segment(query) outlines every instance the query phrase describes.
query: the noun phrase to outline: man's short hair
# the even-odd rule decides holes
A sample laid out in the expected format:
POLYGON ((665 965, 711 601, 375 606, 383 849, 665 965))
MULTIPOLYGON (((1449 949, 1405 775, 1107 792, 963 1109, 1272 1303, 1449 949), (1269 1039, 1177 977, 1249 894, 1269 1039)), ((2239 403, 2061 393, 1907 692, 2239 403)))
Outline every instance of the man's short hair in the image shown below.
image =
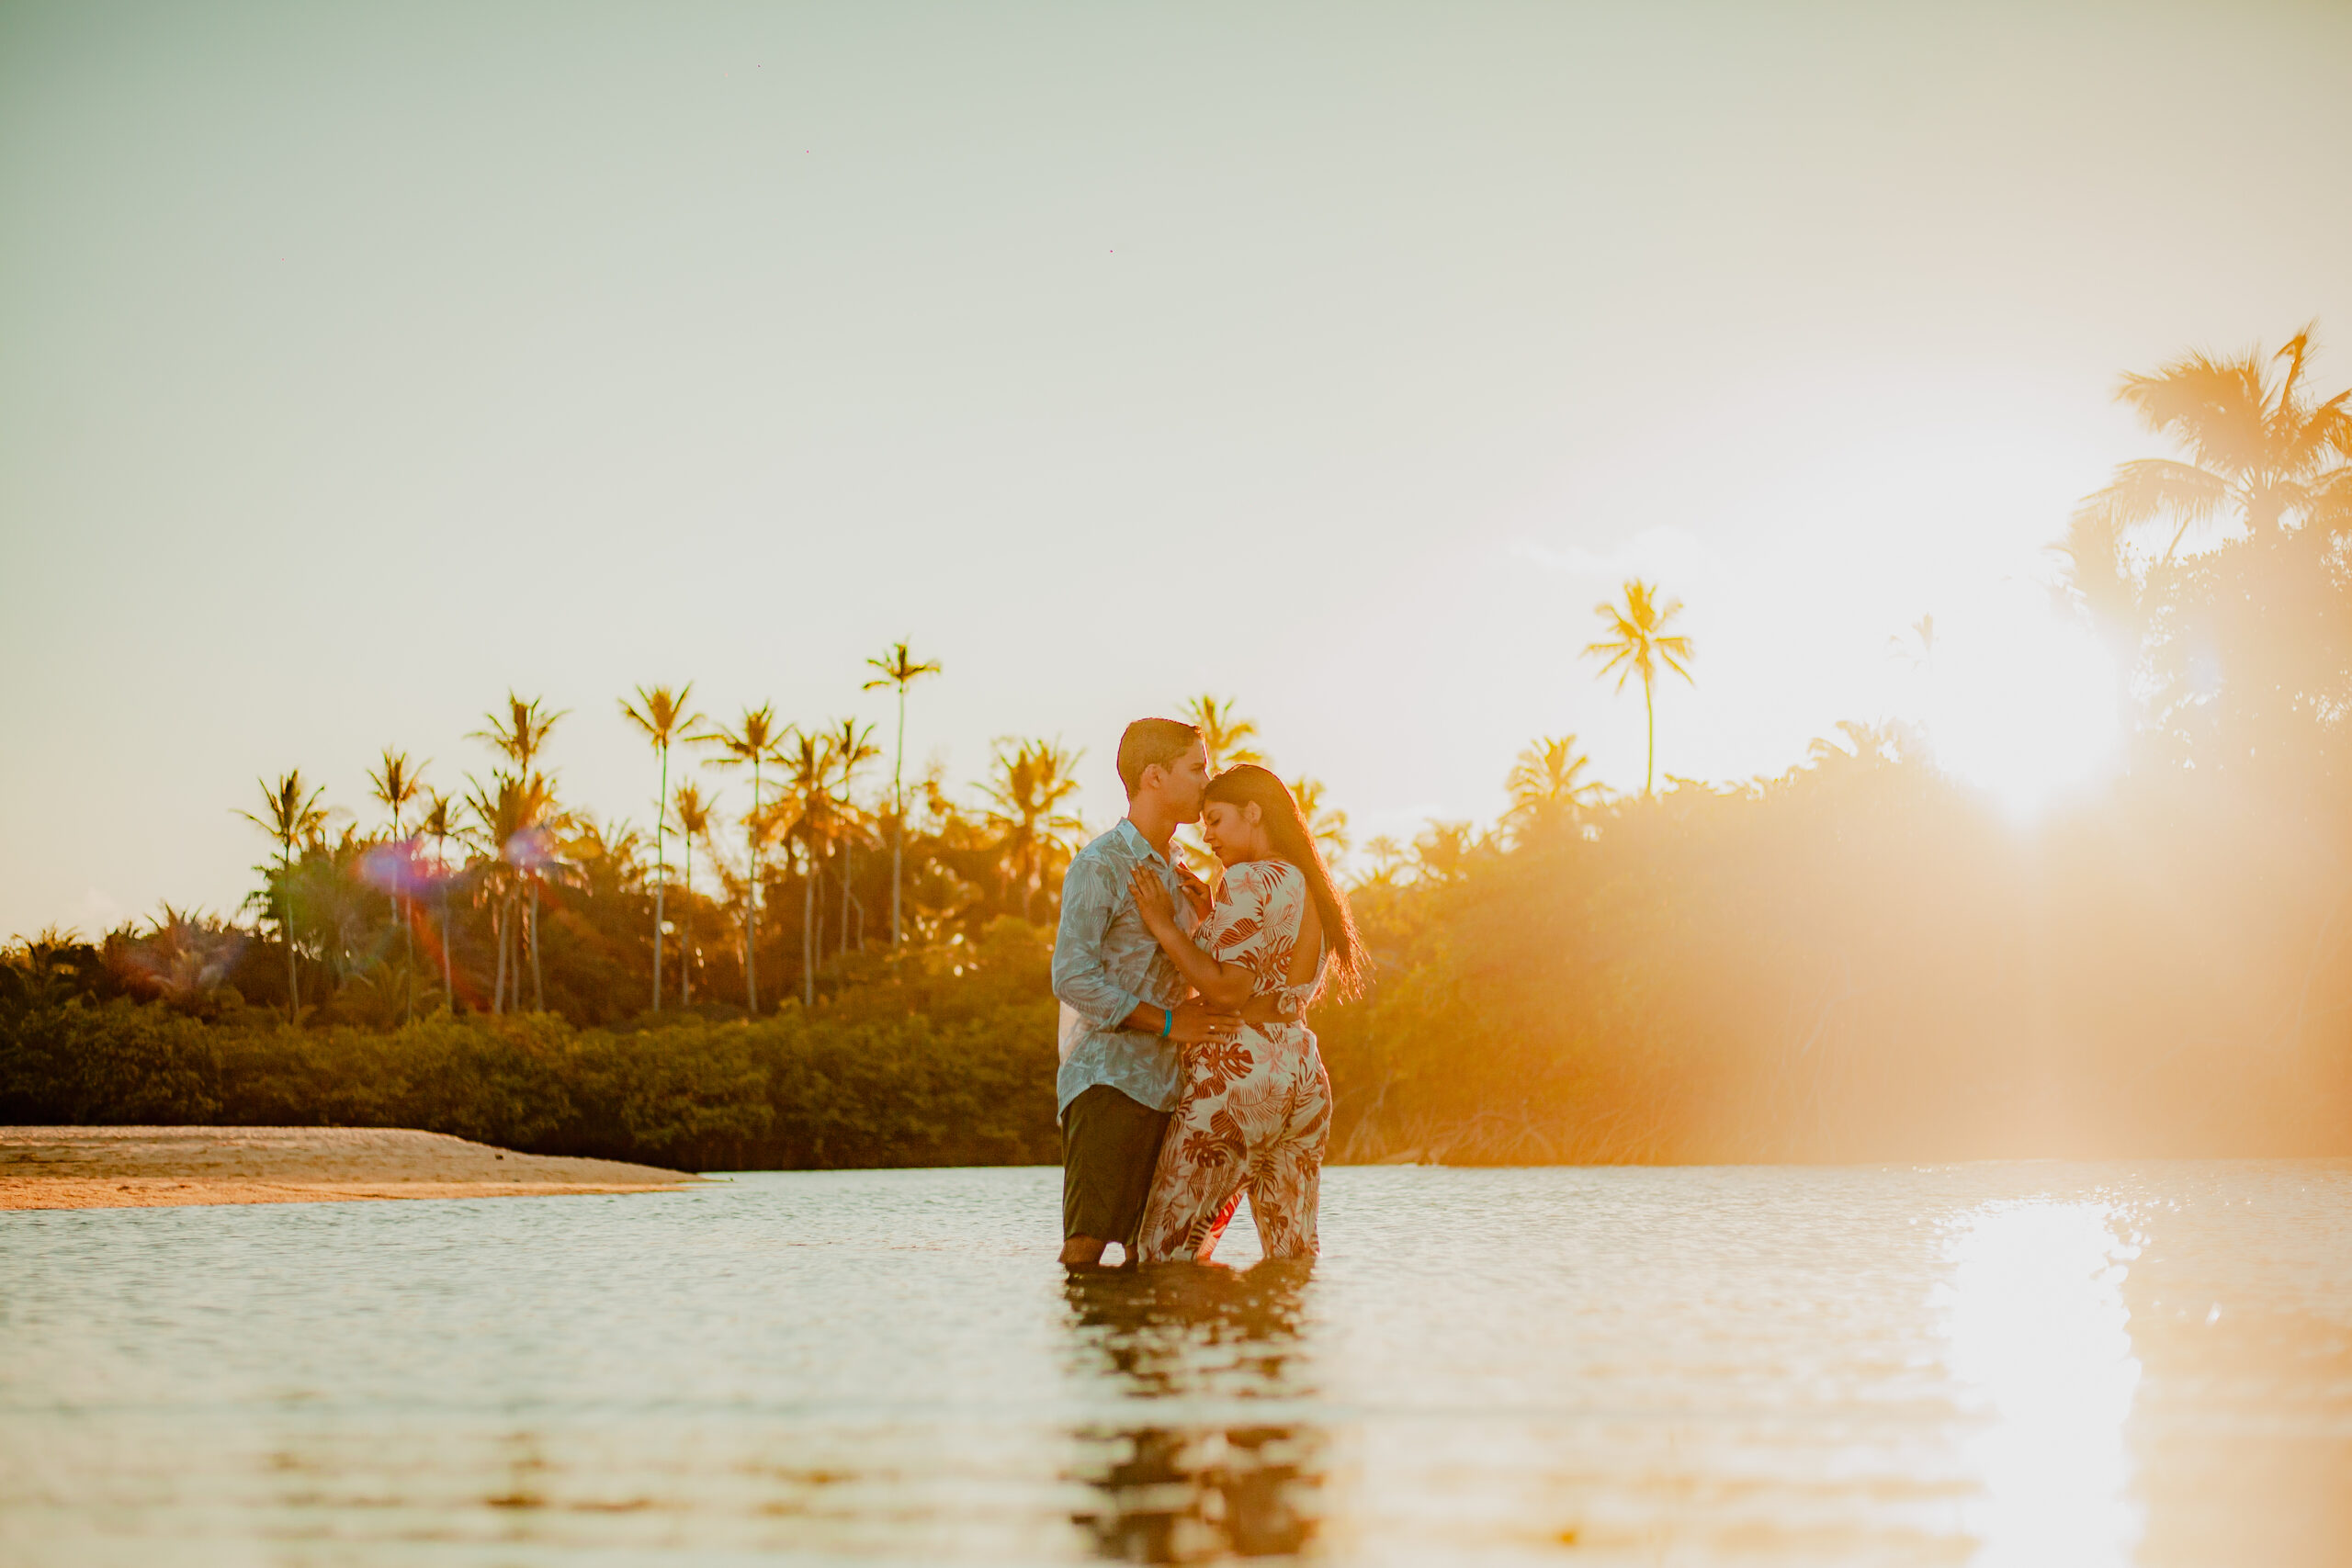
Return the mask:
POLYGON ((1130 800, 1139 789, 1145 769, 1153 765, 1168 766, 1185 755, 1194 746, 1202 742, 1197 727, 1182 721, 1150 716, 1132 722, 1123 732, 1117 750, 1116 768, 1130 800))

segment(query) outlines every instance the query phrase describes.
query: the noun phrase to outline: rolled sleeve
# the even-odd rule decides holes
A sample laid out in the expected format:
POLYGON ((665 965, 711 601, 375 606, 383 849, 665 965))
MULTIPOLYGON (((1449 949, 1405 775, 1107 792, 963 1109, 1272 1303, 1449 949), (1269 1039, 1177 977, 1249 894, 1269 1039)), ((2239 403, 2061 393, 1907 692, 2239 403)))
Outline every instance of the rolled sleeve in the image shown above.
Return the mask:
POLYGON ((1125 889, 1114 884, 1114 867, 1101 856, 1083 856, 1072 865, 1062 890, 1061 910, 1051 969, 1052 988, 1057 998, 1098 1029, 1116 1029, 1144 1000, 1112 980, 1102 951, 1103 939, 1125 889))

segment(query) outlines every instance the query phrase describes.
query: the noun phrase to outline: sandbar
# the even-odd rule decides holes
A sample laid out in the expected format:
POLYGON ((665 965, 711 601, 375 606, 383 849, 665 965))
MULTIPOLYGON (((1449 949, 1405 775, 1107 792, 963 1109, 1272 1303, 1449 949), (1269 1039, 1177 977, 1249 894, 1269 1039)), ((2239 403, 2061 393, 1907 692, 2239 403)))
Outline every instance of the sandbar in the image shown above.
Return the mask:
POLYGON ((700 1177, 652 1167, 602 1159, 526 1155, 429 1132, 401 1129, 182 1126, 0 1126, 0 1210, 57 1209, 538 1196, 667 1190, 701 1184, 700 1177))

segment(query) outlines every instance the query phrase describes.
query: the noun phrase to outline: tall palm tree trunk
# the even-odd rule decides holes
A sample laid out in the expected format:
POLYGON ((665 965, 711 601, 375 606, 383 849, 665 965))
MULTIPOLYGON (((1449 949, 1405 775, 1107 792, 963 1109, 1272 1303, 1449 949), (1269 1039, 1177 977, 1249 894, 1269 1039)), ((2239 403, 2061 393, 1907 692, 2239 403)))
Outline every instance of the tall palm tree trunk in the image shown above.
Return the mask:
POLYGON ((754 793, 752 810, 747 821, 748 857, 750 865, 744 941, 744 965, 748 1012, 757 1017, 755 963, 760 886, 760 866, 758 821, 761 800, 761 772, 756 755, 753 760, 754 793))
POLYGON ((803 953, 804 964, 804 1007, 813 1007, 814 934, 816 915, 815 888, 816 862, 812 844, 804 843, 805 867, 803 880, 804 887, 803 953))
POLYGON ((1645 719, 1647 734, 1647 748, 1645 758, 1645 797, 1652 796, 1654 790, 1655 743, 1654 681, 1646 675, 1644 680, 1645 719))
POLYGON ((666 885, 666 869, 664 849, 668 796, 666 779, 668 747, 661 749, 661 793, 658 798, 656 843, 657 854, 652 987, 652 1011, 659 1013, 662 994, 662 965, 664 937, 664 896, 666 885))
POLYGON ((756 827, 747 829, 747 847, 751 866, 744 926, 744 964, 747 1010, 757 1015, 755 955, 759 883, 759 867, 756 827))
POLYGON ((508 928, 505 896, 502 890, 492 905, 492 920, 495 953, 494 976, 491 1012, 494 1017, 503 1010, 508 965, 508 928))
POLYGON ((811 945, 818 957, 821 959, 824 937, 823 927, 826 917, 826 906, 823 900, 823 868, 812 855, 811 869, 819 897, 815 912, 815 928, 811 945))
POLYGON ((894 760, 893 789, 894 815, 891 907, 891 942, 894 949, 901 942, 901 897, 904 826, 903 762, 905 710, 905 685, 900 683, 899 690, 897 742, 894 760))
POLYGON ((693 839, 689 833, 684 839, 684 886, 686 902, 682 909, 680 976, 682 1007, 691 1008, 691 973, 694 951, 693 941, 692 848, 693 839))
POLYGON ((454 967, 451 949, 452 938, 448 897, 445 879, 440 897, 440 938, 445 983, 445 1010, 454 1012, 454 967))
MULTIPOLYGON (((414 961, 413 908, 404 892, 396 896, 395 902, 402 928, 405 967, 402 982, 403 993, 404 1022, 413 1023, 414 961)), ((407 852, 413 848, 402 836, 400 808, 395 805, 392 814, 395 839, 403 848, 402 887, 406 886, 406 878, 413 868, 413 855, 407 852)))
POLYGON ((293 1023, 299 1020, 299 983, 292 923, 290 840, 282 857, 280 895, 281 909, 281 936, 286 948, 288 981, 288 1022, 293 1023))
POLYGON ((543 1012, 545 1009, 539 930, 539 890, 536 876, 531 885, 528 931, 534 987, 534 1011, 543 1012))
POLYGON ((400 902, 405 959, 405 972, 403 977, 404 1022, 413 1023, 414 976, 414 914, 413 902, 403 897, 400 902))
MULTIPOLYGON (((405 968, 402 980, 404 1023, 413 1023, 414 970, 414 918, 413 903, 402 892, 395 900, 402 929, 405 968)), ((413 868, 413 856, 405 852, 413 847, 401 837, 400 813, 396 807, 393 813, 395 838, 403 847, 402 886, 406 886, 406 878, 413 868)))

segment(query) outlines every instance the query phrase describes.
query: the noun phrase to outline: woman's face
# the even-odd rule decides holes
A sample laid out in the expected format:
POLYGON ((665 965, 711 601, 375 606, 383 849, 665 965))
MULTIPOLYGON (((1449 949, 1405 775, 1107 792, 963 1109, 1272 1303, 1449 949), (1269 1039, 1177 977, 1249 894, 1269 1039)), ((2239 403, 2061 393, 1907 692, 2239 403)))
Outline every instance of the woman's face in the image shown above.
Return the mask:
POLYGON ((1201 828, 1205 843, 1223 863, 1229 866, 1242 862, 1265 858, 1270 850, 1261 808, 1255 802, 1241 804, 1213 800, 1204 807, 1201 828))

